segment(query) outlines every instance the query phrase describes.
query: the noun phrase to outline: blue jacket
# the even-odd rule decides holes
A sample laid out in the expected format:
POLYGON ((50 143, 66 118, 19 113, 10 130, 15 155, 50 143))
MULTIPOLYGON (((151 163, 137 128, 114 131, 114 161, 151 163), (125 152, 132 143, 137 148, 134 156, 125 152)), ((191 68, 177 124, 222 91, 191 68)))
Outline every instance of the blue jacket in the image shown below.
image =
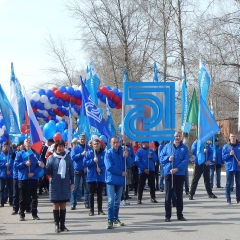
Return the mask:
MULTIPOLYGON (((197 151, 197 139, 192 145, 191 149, 194 159, 194 164, 200 165, 198 164, 197 151)), ((208 155, 204 155, 208 157, 207 158, 206 160, 208 160, 212 161, 213 159, 213 153, 211 148, 210 145, 206 144, 207 154, 208 155)), ((201 165, 204 164, 203 162, 201 165)))
POLYGON ((8 157, 9 156, 5 155, 1 150, 0 155, 0 178, 6 178, 6 173, 7 169, 6 165, 8 157))
POLYGON ((189 162, 189 158, 188 147, 181 142, 179 142, 181 143, 177 146, 171 143, 166 144, 160 154, 160 162, 163 166, 164 171, 164 175, 169 175, 172 168, 178 168, 178 171, 173 175, 185 175, 185 171, 187 167, 189 162), (174 157, 174 161, 172 162, 169 161, 169 157, 172 156, 174 157))
POLYGON ((230 144, 226 144, 223 146, 222 153, 222 158, 225 162, 225 168, 226 172, 239 171, 240 171, 240 166, 237 165, 237 161, 233 155, 230 155, 230 151, 233 150, 234 150, 235 155, 238 160, 240 161, 240 144, 237 144, 234 146, 230 144))
MULTIPOLYGON (((72 148, 70 155, 71 153, 71 158, 73 162, 73 167, 75 171, 80 171, 84 169, 83 162, 84 156, 81 155, 82 153, 85 149, 85 145, 83 146, 79 144, 72 148)), ((90 150, 91 148, 88 146, 86 146, 86 151, 90 150)))
POLYGON ((87 177, 86 181, 89 182, 105 182, 105 166, 104 161, 105 151, 102 149, 101 148, 99 152, 96 152, 96 156, 98 159, 98 166, 101 170, 100 174, 97 173, 97 166, 95 162, 94 161, 94 152, 91 148, 86 154, 83 161, 84 168, 87 167, 87 177))
MULTIPOLYGON (((125 159, 123 156, 123 150, 121 146, 119 146, 118 151, 116 151, 112 148, 108 149, 105 155, 104 161, 106 168, 105 181, 107 184, 116 185, 124 185, 124 178, 121 173, 125 171, 125 159)), ((126 159, 126 165, 130 165, 130 159, 128 156, 126 159)))
POLYGON ((135 162, 138 167, 138 173, 141 174, 143 173, 145 169, 148 169, 150 171, 155 171, 155 162, 159 161, 158 160, 158 158, 156 154, 153 149, 147 148, 145 149, 141 147, 136 153, 135 156, 135 162), (148 158, 148 154, 152 155, 151 156, 151 158, 148 158))
MULTIPOLYGON (((16 159, 14 162, 14 168, 15 166, 18 172, 18 180, 27 180, 28 178, 29 168, 26 164, 27 160, 28 162, 28 157, 24 157, 23 155, 25 152, 25 150, 21 150, 23 151, 18 152, 16 158, 16 159)), ((33 179, 37 180, 39 178, 39 174, 42 170, 42 168, 38 166, 38 161, 41 161, 40 156, 38 153, 34 152, 34 154, 32 154, 29 156, 31 161, 30 172, 35 174, 29 179, 33 179)))
POLYGON ((126 146, 128 149, 128 156, 129 160, 127 165, 128 169, 130 166, 131 168, 135 160, 135 155, 133 149, 134 148, 130 145, 126 145, 126 146))
MULTIPOLYGON (((216 145, 216 160, 215 162, 211 161, 210 166, 219 165, 224 164, 224 160, 222 158, 222 148, 218 145, 216 145)), ((212 152, 213 150, 213 146, 211 146, 212 152)))

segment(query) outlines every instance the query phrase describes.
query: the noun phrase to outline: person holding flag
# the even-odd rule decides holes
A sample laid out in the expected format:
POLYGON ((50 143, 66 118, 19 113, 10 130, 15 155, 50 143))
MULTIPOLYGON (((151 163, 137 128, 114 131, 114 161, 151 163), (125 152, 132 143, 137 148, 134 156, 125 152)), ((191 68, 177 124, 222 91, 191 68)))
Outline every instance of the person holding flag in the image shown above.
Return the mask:
POLYGON ((222 158, 225 162, 226 176, 226 188, 225 190, 227 202, 229 204, 231 204, 231 190, 230 192, 231 184, 234 176, 235 174, 236 190, 236 200, 238 204, 240 201, 240 145, 234 133, 230 133, 229 139, 228 143, 223 146, 222 153, 222 158))
POLYGON ((178 131, 174 133, 175 140, 166 144, 161 152, 159 157, 161 165, 163 166, 165 179, 165 222, 170 222, 172 211, 171 201, 173 192, 175 191, 176 197, 176 201, 177 217, 179 221, 187 221, 183 216, 183 188, 185 177, 185 171, 188 165, 189 159, 188 147, 182 143, 182 131, 178 131))
POLYGON ((107 229, 113 229, 113 223, 118 226, 124 226, 124 223, 119 220, 119 210, 120 202, 123 190, 124 180, 127 176, 126 168, 126 164, 128 165, 129 160, 127 148, 123 150, 122 146, 119 146, 119 141, 117 136, 115 136, 110 139, 110 143, 111 147, 105 154, 104 163, 106 167, 106 172, 105 177, 107 193, 108 203, 108 222, 107 229))
POLYGON ((19 221, 25 221, 25 211, 29 196, 28 197, 29 190, 30 192, 30 196, 32 199, 31 207, 32 211, 32 219, 35 220, 40 220, 40 219, 37 214, 38 198, 37 192, 38 186, 38 176, 41 170, 42 170, 40 166, 38 165, 38 161, 42 161, 39 154, 32 149, 31 148, 30 139, 28 138, 24 140, 24 144, 25 150, 23 150, 17 153, 16 159, 14 162, 14 164, 18 172, 19 195, 19 206, 20 208, 19 213, 20 217, 19 221))

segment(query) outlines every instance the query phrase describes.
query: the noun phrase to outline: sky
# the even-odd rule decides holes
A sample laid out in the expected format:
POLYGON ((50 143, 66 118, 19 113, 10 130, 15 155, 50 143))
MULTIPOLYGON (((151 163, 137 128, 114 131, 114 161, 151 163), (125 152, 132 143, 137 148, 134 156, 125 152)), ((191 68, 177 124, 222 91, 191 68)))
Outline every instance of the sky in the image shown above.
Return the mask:
MULTIPOLYGON (((46 50, 44 46, 46 43, 46 39, 49 33, 50 33, 55 40, 59 36, 66 36, 69 38, 73 39, 76 34, 76 22, 68 14, 64 6, 64 0, 43 0, 39 1, 33 0, 0 0, 0 83, 8 97, 10 93, 10 85, 11 61, 14 64, 15 74, 20 82, 25 87, 26 91, 33 90, 33 86, 37 84, 40 86, 43 81, 48 81, 49 77, 42 69, 46 69, 50 61, 50 57, 46 54, 46 50)), ((70 51, 77 52, 77 46, 72 43, 70 51)))

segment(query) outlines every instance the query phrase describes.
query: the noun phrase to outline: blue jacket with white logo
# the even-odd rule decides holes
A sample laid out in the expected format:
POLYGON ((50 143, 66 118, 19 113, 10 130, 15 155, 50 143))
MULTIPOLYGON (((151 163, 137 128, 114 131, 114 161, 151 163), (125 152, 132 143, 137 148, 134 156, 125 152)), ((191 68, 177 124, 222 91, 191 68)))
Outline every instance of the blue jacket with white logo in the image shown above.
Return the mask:
POLYGON ((5 155, 1 150, 0 155, 0 178, 6 178, 6 173, 7 169, 6 165, 8 157, 9 156, 5 155))
MULTIPOLYGON (((83 145, 83 146, 79 144, 75 146, 71 151, 71 158, 73 162, 73 167, 75 171, 80 171, 84 169, 83 162, 84 156, 82 154, 85 149, 85 145, 83 145)), ((87 144, 86 147, 86 151, 90 150, 91 149, 87 144)))
MULTIPOLYGON (((213 154, 212 149, 209 144, 206 144, 205 148, 207 149, 207 154, 203 154, 205 155, 205 162, 209 160, 211 163, 213 159, 213 154)), ((191 149, 194 159, 194 164, 195 164, 199 165, 197 155, 197 139, 192 145, 191 149)), ((203 163, 200 165, 204 164, 206 163, 203 163)))
POLYGON ((98 166, 101 170, 100 174, 98 174, 97 169, 97 165, 94 161, 94 150, 89 150, 86 154, 83 161, 84 168, 87 167, 87 177, 86 181, 89 182, 105 182, 105 166, 104 161, 105 151, 102 149, 101 148, 99 152, 96 152, 96 156, 98 159, 98 166))
POLYGON ((222 153, 222 158, 225 162, 225 168, 226 172, 236 171, 240 171, 240 166, 238 166, 237 161, 237 160, 240 161, 240 143, 239 145, 238 143, 234 145, 230 144, 226 144, 223 146, 222 153), (235 158, 234 155, 230 155, 230 151, 233 150, 234 150, 235 158))
POLYGON ((160 154, 160 162, 163 166, 164 171, 164 175, 169 175, 172 168, 178 168, 178 171, 173 175, 185 175, 185 171, 187 167, 189 162, 189 158, 188 147, 181 142, 179 142, 181 143, 177 146, 171 143, 166 144, 160 154), (169 157, 172 156, 174 157, 174 161, 172 162, 169 161, 169 157))

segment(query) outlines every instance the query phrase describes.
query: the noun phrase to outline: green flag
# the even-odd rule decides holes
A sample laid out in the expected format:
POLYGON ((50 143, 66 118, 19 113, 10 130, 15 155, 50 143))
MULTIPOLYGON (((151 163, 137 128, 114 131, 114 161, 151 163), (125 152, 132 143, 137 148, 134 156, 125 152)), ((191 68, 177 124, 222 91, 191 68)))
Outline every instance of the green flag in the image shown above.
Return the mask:
POLYGON ((193 124, 198 125, 198 103, 197 99, 196 90, 194 89, 192 96, 192 97, 188 113, 186 120, 186 122, 195 123, 193 124))

